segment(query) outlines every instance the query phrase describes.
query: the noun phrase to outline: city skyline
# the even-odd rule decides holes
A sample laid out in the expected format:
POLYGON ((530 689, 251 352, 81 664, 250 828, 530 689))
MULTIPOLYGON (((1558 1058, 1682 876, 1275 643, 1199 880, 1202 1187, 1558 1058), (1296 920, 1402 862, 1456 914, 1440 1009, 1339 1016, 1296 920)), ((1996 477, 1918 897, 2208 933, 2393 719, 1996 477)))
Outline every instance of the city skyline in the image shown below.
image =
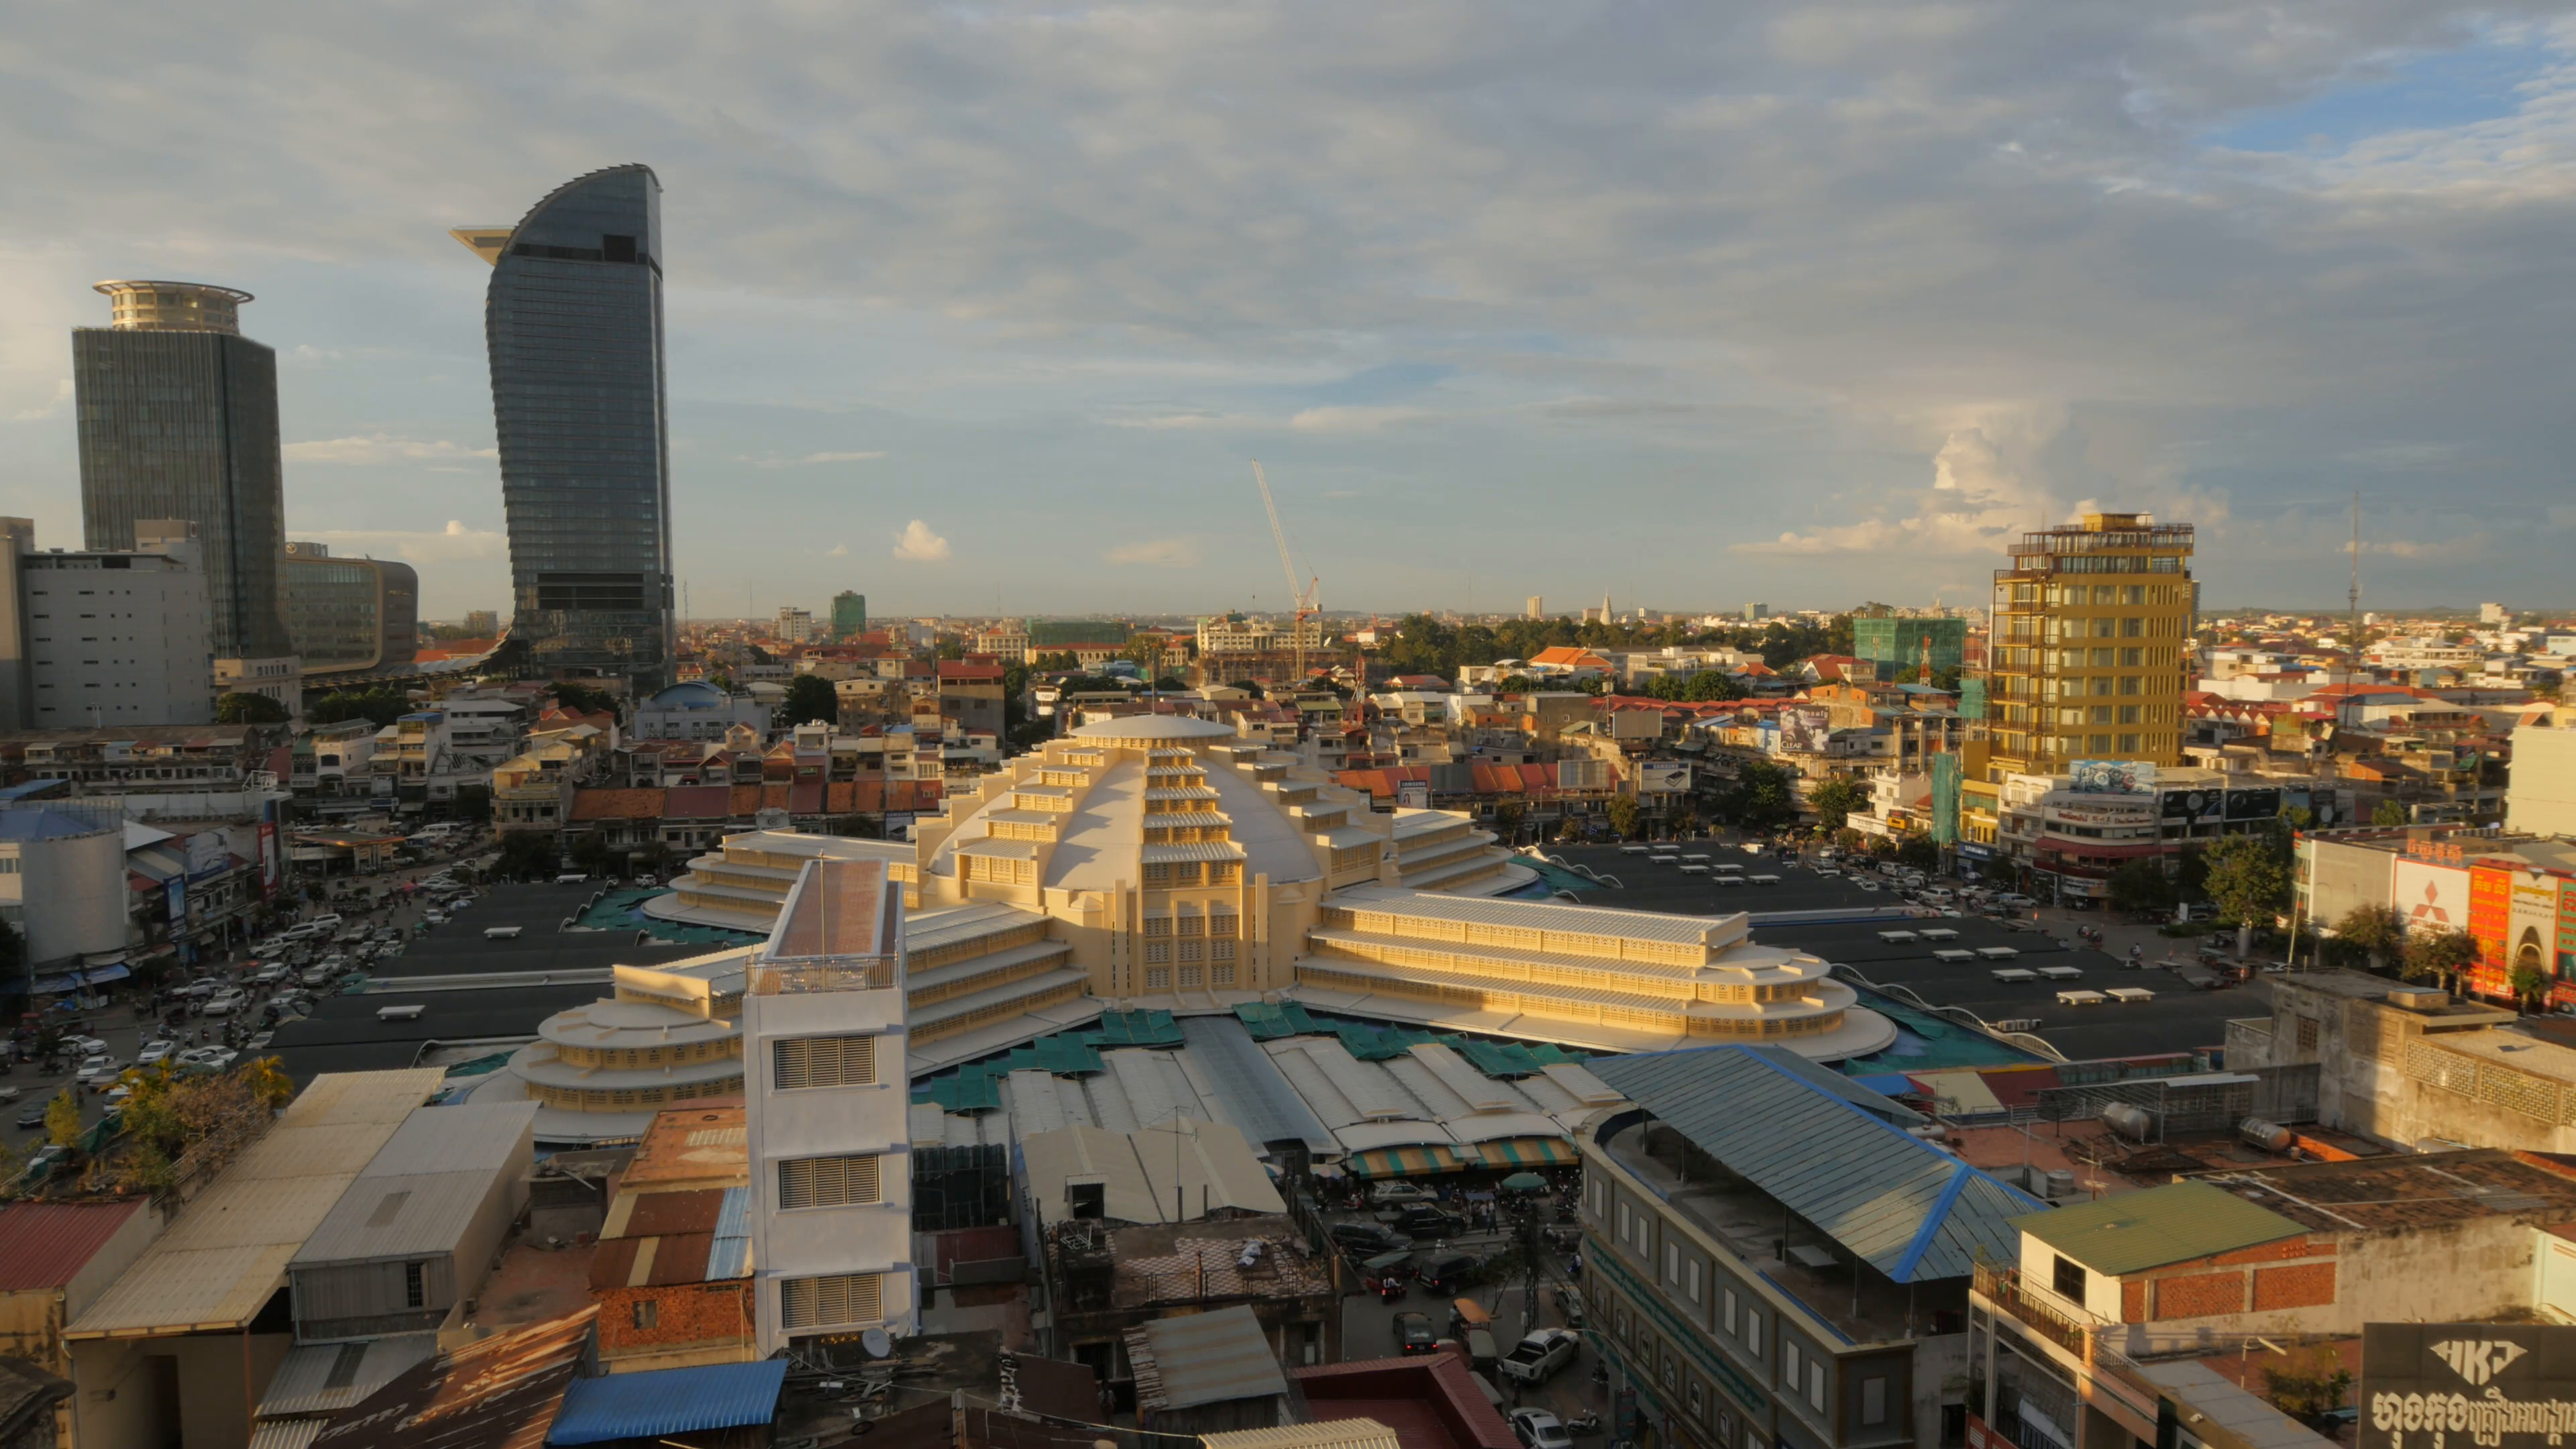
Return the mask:
POLYGON ((441 233, 599 166, 646 160, 672 189, 669 372, 676 570, 702 613, 751 584, 751 613, 852 588, 926 612, 1194 611, 1284 604, 1244 461, 1268 462, 1290 533, 1334 607, 1510 609, 1523 594, 1593 597, 1606 571, 1675 608, 1759 596, 1789 606, 1979 594, 2008 537, 2098 503, 2199 525, 2211 604, 2327 605, 2343 592, 2341 509, 2364 493, 2366 603, 2389 608, 2544 595, 2576 512, 2560 499, 2566 335, 2531 298, 2559 292, 2570 27, 2432 8, 2299 10, 2297 46, 2264 44, 2237 10, 2047 19, 2006 6, 1974 16, 1899 8, 1904 24, 1831 9, 1684 18, 1581 9, 1478 23, 1438 8, 1391 19, 1323 11, 1082 11, 979 30, 935 13, 844 31, 773 13, 743 23, 766 44, 705 46, 685 16, 637 11, 621 29, 619 61, 655 83, 611 88, 571 21, 319 14, 290 56, 190 16, 133 41, 305 105, 220 105, 192 79, 145 99, 112 90, 121 67, 32 18, 28 53, 53 57, 0 102, 20 209, 59 219, 0 273, 0 429, 18 460, 0 505, 67 535, 76 469, 63 335, 100 275, 190 276, 255 290, 280 363, 290 510, 320 542, 415 563, 433 618, 504 602, 508 567, 474 278, 441 233))

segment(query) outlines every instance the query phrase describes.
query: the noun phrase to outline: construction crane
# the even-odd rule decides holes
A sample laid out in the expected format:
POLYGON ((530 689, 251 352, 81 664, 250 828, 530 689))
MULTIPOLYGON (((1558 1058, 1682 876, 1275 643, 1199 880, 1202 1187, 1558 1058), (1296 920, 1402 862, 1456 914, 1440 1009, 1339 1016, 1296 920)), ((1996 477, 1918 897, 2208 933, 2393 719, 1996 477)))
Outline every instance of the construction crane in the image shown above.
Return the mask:
POLYGON ((1319 578, 1310 576, 1302 590, 1298 583, 1298 573, 1287 544, 1273 495, 1261 464, 1255 459, 1250 464, 1263 501, 1293 602, 1292 643, 1294 688, 1303 689, 1307 684, 1304 627, 1307 620, 1318 615, 1319 578))

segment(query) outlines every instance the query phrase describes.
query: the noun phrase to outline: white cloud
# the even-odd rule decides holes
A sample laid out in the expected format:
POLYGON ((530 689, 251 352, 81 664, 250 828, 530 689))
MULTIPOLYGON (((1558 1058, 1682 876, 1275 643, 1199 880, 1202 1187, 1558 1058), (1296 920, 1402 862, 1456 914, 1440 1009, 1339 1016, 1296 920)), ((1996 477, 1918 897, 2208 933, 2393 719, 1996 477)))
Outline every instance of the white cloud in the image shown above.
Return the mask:
POLYGON ((1186 538, 1162 538, 1128 543, 1105 550, 1102 555, 1104 561, 1114 565, 1185 569, 1197 567, 1201 559, 1196 541, 1186 538))
POLYGON ((36 421, 51 417, 63 411, 72 400, 74 393, 73 381, 67 377, 59 380, 55 393, 49 400, 37 406, 16 412, 13 416, 16 421, 36 421))
POLYGON ((885 450, 866 451, 819 451, 795 457, 773 455, 757 458, 746 457, 737 460, 752 463, 758 468, 773 469, 798 466, 878 460, 888 456, 885 450))
POLYGON ((1113 416, 1102 420, 1112 427, 1174 431, 1256 428, 1266 426, 1261 419, 1243 415, 1197 412, 1113 416))
POLYGON ((838 543, 825 552, 827 557, 847 557, 851 551, 846 543, 838 543))
POLYGON ((1810 556, 1901 553, 1909 557, 1998 556, 2014 531, 2042 523, 2053 510, 2044 492, 2020 474, 1984 427, 1968 426, 1949 433, 1933 457, 1931 488, 1913 499, 1911 510, 1898 516, 1873 517, 1803 533, 1788 531, 1773 540, 1734 545, 1737 552, 1810 556))
POLYGON ((951 545, 946 538, 935 533, 920 519, 912 519, 898 539, 893 553, 896 558, 916 562, 938 562, 948 560, 952 555, 951 545))
POLYGON ((423 440, 377 433, 368 435, 289 443, 281 448, 287 462, 368 465, 408 462, 436 462, 460 459, 497 459, 497 448, 470 448, 447 440, 423 440))
POLYGON ((1295 431, 1322 434, 1369 435, 1429 419, 1433 415, 1425 409, 1400 406, 1328 406, 1302 410, 1288 421, 1295 431))
POLYGON ((334 553, 385 554, 408 561, 440 562, 506 560, 508 539, 503 531, 472 528, 461 520, 450 520, 442 531, 363 530, 294 531, 293 537, 328 544, 334 553))

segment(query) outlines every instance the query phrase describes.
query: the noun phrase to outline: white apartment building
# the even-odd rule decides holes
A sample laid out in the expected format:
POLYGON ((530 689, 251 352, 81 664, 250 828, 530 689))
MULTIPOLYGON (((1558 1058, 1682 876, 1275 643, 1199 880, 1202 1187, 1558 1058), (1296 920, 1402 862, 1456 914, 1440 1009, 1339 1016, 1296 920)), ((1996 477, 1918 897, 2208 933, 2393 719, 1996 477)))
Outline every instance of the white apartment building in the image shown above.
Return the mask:
POLYGON ((211 653, 207 583, 194 525, 183 521, 147 520, 137 523, 138 548, 133 551, 37 551, 32 520, 0 517, 0 728, 73 728, 212 723, 217 669, 211 653))
POLYGON ((1203 619, 1197 625, 1197 651, 1202 659, 1213 655, 1252 654, 1288 651, 1301 646, 1310 651, 1322 649, 1327 634, 1320 619, 1312 618, 1282 624, 1273 620, 1249 619, 1237 613, 1203 619))
POLYGON ((912 1251, 903 897, 880 860, 817 860, 804 865, 768 941, 750 960, 742 1009, 757 1344, 764 1357, 795 1341, 856 1334, 872 1328, 908 1335, 918 1326, 919 1295, 912 1251))
POLYGON ((777 611, 775 630, 776 636, 782 643, 797 644, 815 641, 823 637, 825 630, 818 626, 815 616, 805 608, 783 607, 777 611))
POLYGON ((975 631, 969 638, 969 653, 994 655, 1004 664, 1026 663, 1031 648, 1029 632, 1023 625, 1005 624, 975 631))

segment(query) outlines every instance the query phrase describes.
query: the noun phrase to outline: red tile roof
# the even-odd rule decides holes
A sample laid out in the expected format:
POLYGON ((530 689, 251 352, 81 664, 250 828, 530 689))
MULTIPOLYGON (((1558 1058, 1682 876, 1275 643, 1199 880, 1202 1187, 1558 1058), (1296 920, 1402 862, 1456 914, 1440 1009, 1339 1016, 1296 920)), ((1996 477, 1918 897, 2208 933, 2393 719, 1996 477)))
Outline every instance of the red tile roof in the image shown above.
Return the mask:
POLYGON ((719 820, 731 817, 730 787, 719 785, 673 787, 665 792, 664 818, 688 820, 719 820))
POLYGON ((664 815, 666 790, 658 788, 586 788, 576 790, 571 820, 577 822, 612 820, 658 820, 664 815))
POLYGON ((145 1205, 139 1200, 113 1203, 14 1203, 0 1206, 0 1291, 61 1288, 86 1265, 94 1254, 145 1205))

